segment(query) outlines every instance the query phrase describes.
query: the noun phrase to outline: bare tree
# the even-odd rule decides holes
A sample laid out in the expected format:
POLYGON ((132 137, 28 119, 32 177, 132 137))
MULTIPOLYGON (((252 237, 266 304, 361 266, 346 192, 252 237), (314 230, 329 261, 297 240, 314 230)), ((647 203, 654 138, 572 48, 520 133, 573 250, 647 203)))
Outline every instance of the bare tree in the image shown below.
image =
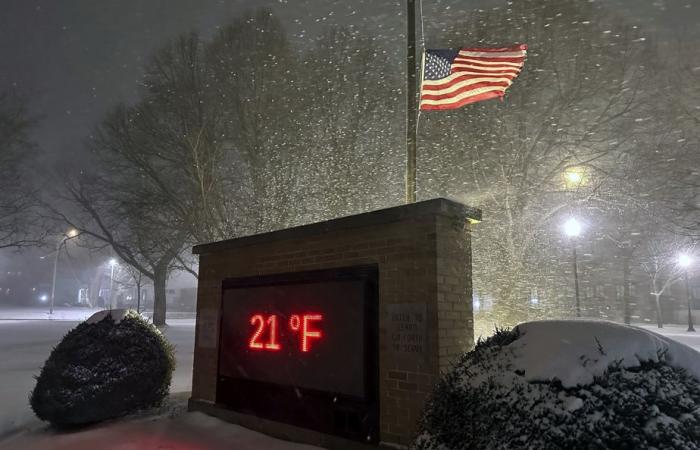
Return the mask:
MULTIPOLYGON (((294 49, 286 40, 283 28, 269 10, 261 9, 223 28, 205 48, 211 88, 223 102, 224 136, 223 170, 217 171, 216 182, 237 203, 226 209, 230 215, 227 221, 238 225, 238 232, 260 232, 393 204, 390 193, 393 187, 385 182, 393 169, 398 149, 391 151, 391 104, 396 92, 391 89, 391 77, 387 72, 383 53, 371 39, 348 29, 334 28, 317 38, 314 48, 294 49)), ((225 204, 225 196, 216 203, 225 204)))
POLYGON ((114 281, 123 288, 128 289, 135 289, 136 310, 139 314, 143 311, 142 302, 143 294, 143 289, 147 284, 149 280, 143 273, 143 272, 132 266, 127 264, 119 267, 118 274, 114 281))
POLYGON ((286 226, 293 222, 294 210, 291 196, 295 180, 299 180, 298 166, 294 165, 300 149, 298 145, 298 131, 294 124, 294 115, 299 113, 294 104, 296 97, 295 75, 298 64, 281 23, 268 9, 260 9, 243 15, 226 26, 206 45, 205 53, 209 75, 208 79, 217 102, 222 104, 223 129, 220 136, 226 151, 218 165, 217 184, 227 193, 216 202, 223 205, 227 196, 230 200, 225 221, 233 224, 225 236, 220 232, 216 237, 221 238, 243 233, 255 233, 286 226))
POLYGON ((205 43, 195 34, 187 34, 175 39, 156 53, 148 67, 145 82, 146 91, 133 119, 138 132, 141 147, 148 148, 151 155, 149 177, 163 193, 161 208, 167 209, 167 215, 187 230, 190 241, 199 242, 230 236, 241 227, 237 219, 237 179, 239 166, 227 145, 227 132, 231 125, 227 123, 230 119, 226 109, 232 100, 221 97, 206 56, 206 46, 211 44, 205 43), (163 173, 162 169, 168 167, 169 174, 163 173))
POLYGON ((646 258, 642 263, 642 267, 649 278, 650 286, 650 294, 653 296, 658 328, 663 328, 663 320, 661 308, 661 297, 666 291, 671 286, 680 279, 682 272, 677 262, 677 256, 679 252, 686 247, 685 243, 675 237, 671 236, 671 239, 662 239, 660 238, 648 240, 645 247, 646 258))
POLYGON ((321 220, 392 205, 399 201, 403 186, 398 184, 403 152, 394 143, 392 131, 401 127, 400 116, 393 111, 398 103, 398 83, 386 63, 386 55, 371 37, 363 35, 362 30, 343 28, 334 28, 317 38, 316 47, 305 53, 296 84, 303 95, 296 106, 305 112, 297 118, 301 148, 299 166, 305 168, 303 182, 299 190, 307 211, 307 220, 321 220))
POLYGON ((484 209, 484 223, 475 229, 474 256, 475 284, 495 297, 494 313, 503 324, 512 324, 521 319, 528 292, 536 286, 561 297, 566 284, 559 267, 562 262, 553 250, 560 246, 560 222, 568 215, 583 215, 605 184, 618 158, 632 148, 641 107, 640 90, 646 80, 642 57, 647 48, 637 40, 635 30, 610 16, 596 4, 573 1, 526 0, 499 9, 474 11, 467 24, 459 26, 460 34, 444 44, 459 46, 465 42, 489 45, 524 42, 530 46, 525 67, 503 103, 487 102, 444 114, 424 114, 424 142, 431 142, 431 148, 421 148, 421 154, 430 154, 430 171, 424 176, 433 180, 433 189, 484 209), (566 184, 566 172, 579 170, 587 182, 575 190, 566 184))
POLYGON ((147 67, 141 99, 133 106, 119 105, 110 112, 95 131, 89 143, 92 159, 91 163, 63 175, 63 197, 46 204, 54 217, 80 230, 82 235, 109 245, 120 258, 154 283, 154 323, 160 325, 165 322, 166 296, 165 286, 169 271, 176 267, 186 269, 196 276, 185 255, 193 242, 214 238, 230 237, 239 225, 236 216, 241 214, 234 208, 237 188, 237 164, 229 164, 237 158, 227 146, 227 132, 236 127, 225 123, 233 117, 225 111, 231 101, 223 97, 204 56, 204 44, 196 34, 187 34, 174 39, 154 55, 147 67))
POLYGON ((28 133, 34 122, 29 116, 23 101, 15 95, 6 92, 0 94, 0 248, 13 247, 19 247, 37 244, 40 238, 30 232, 30 222, 28 215, 35 203, 34 189, 30 182, 29 164, 35 148, 29 140, 28 133))
POLYGON ((129 174, 124 164, 110 167, 104 160, 99 174, 65 176, 62 194, 52 200, 52 205, 44 205, 51 219, 65 224, 78 230, 84 242, 91 240, 93 248, 108 245, 120 259, 152 281, 154 288, 154 313, 153 320, 156 325, 164 325, 166 310, 166 283, 169 272, 179 255, 187 249, 188 231, 172 225, 158 207, 157 200, 151 197, 135 173, 140 169, 135 166, 129 174), (118 183, 134 175, 134 183, 125 185, 118 183))
POLYGON ((195 226, 206 226, 207 222, 201 219, 202 209, 195 184, 203 181, 196 178, 201 150, 211 142, 210 128, 205 127, 199 109, 201 94, 198 62, 201 50, 197 35, 187 35, 174 40, 154 56, 145 78, 145 90, 142 100, 134 106, 119 105, 110 112, 95 131, 89 143, 92 159, 88 165, 63 173, 63 196, 46 207, 57 217, 81 231, 82 235, 110 246, 118 257, 154 282, 154 324, 165 324, 166 304, 166 283, 169 272, 189 246, 195 226))
POLYGON ((697 149, 700 145, 700 81, 700 60, 693 42, 675 42, 664 54, 665 58, 660 62, 658 71, 666 81, 659 93, 659 99, 666 112, 670 138, 666 140, 663 152, 666 157, 664 164, 656 169, 673 174, 667 178, 664 188, 674 194, 666 209, 677 226, 682 229, 682 233, 696 239, 700 238, 700 170, 700 153, 697 149))

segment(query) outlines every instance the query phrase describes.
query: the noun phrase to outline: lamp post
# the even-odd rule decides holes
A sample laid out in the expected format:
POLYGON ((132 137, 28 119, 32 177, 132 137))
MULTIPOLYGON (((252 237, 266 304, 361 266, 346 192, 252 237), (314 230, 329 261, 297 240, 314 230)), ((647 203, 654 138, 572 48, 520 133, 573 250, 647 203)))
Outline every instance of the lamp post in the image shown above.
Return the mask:
POLYGON ((688 320, 688 332, 695 332, 693 324, 691 309, 691 295, 689 281, 689 277, 688 272, 693 260, 691 256, 687 254, 680 254, 678 257, 678 264, 684 271, 684 279, 685 283, 687 300, 688 320))
POLYGON ((115 268, 118 264, 116 259, 112 257, 109 261, 109 264, 111 268, 110 275, 110 280, 109 301, 109 310, 113 309, 112 300, 113 302, 113 290, 114 272, 115 268))
POLYGON ((57 271, 57 267, 59 258, 59 254, 62 247, 67 239, 75 237, 78 235, 78 231, 74 229, 69 229, 64 235, 57 245, 55 253, 53 269, 52 284, 50 300, 50 310, 49 314, 52 315, 54 307, 55 293, 57 271))
POLYGON ((579 290, 578 274, 577 261, 576 238, 580 235, 582 228, 581 224, 573 216, 564 223, 563 229, 565 234, 572 240, 573 258, 574 281, 575 287, 576 315, 577 319, 581 317, 580 299, 579 290))

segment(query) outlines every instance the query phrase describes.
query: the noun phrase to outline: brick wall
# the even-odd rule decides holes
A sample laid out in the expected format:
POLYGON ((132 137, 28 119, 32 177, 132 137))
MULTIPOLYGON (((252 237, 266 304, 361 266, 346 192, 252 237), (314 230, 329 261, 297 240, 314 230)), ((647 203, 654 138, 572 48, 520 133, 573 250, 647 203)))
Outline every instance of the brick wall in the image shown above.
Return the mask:
POLYGON ((250 242, 242 238, 241 245, 215 247, 211 244, 200 251, 200 263, 192 399, 214 402, 216 397, 218 324, 216 319, 222 296, 221 287, 223 279, 230 278, 370 264, 377 264, 379 272, 379 337, 380 439, 384 442, 407 445, 412 438, 425 401, 442 369, 473 344, 473 323, 471 293, 471 262, 469 226, 466 216, 470 210, 443 199, 438 199, 429 204, 410 210, 399 214, 373 215, 363 224, 362 215, 352 217, 353 221, 338 219, 302 233, 272 233, 250 242), (426 342, 420 342, 423 350, 420 354, 397 354, 391 344, 390 322, 393 309, 391 305, 410 310, 412 304, 425 311, 426 342))

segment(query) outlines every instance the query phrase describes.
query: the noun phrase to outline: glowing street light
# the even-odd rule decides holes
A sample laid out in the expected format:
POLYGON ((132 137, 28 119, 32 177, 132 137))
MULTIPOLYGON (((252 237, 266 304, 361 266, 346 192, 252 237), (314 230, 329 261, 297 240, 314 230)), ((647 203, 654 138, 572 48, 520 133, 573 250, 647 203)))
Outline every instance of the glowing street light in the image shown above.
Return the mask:
POLYGON ((580 298, 579 289, 576 244, 577 246, 576 238, 582 233, 582 225, 575 217, 571 217, 564 223, 563 228, 564 234, 572 239, 573 263, 575 289, 576 313, 577 318, 581 318, 580 298))
POLYGON ((578 166, 574 166, 566 169, 563 174, 564 184, 567 189, 574 189, 581 186, 587 184, 587 177, 586 175, 587 171, 585 167, 578 166))
POLYGON ((565 233, 568 237, 575 238, 580 235, 582 230, 582 226, 580 222, 575 218, 571 216, 564 224, 563 228, 565 233))
POLYGON ((691 306, 691 293, 689 283, 689 278, 688 274, 689 270, 693 263, 693 259, 692 256, 686 253, 683 253, 678 256, 677 261, 678 266, 684 271, 684 278, 686 290, 688 313, 688 332, 695 332, 692 319, 691 306))
POLYGON ((77 229, 71 228, 64 235, 57 245, 55 253, 53 270, 52 285, 50 300, 50 310, 49 314, 52 315, 53 313, 55 297, 55 289, 56 283, 57 267, 59 256, 60 251, 66 240, 71 239, 78 236, 79 233, 77 229))

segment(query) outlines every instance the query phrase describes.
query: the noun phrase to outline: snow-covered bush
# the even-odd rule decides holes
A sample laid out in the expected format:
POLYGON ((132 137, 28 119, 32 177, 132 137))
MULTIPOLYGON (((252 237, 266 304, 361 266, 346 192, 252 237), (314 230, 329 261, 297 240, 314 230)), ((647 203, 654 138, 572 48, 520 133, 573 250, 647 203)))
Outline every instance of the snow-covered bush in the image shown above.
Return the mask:
POLYGON ((41 371, 35 387, 30 396, 30 404, 38 417, 60 427, 74 426, 92 423, 119 416, 141 409, 159 405, 168 393, 174 364, 173 348, 158 330, 134 311, 116 310, 111 312, 99 313, 71 330, 53 350, 41 371))
POLYGON ((512 330, 502 330, 476 346, 474 350, 464 355, 440 381, 427 405, 415 447, 422 450, 492 449, 635 449, 646 448, 669 449, 698 449, 700 443, 700 354, 683 345, 642 329, 603 322, 581 321, 545 321, 522 324, 512 330))

